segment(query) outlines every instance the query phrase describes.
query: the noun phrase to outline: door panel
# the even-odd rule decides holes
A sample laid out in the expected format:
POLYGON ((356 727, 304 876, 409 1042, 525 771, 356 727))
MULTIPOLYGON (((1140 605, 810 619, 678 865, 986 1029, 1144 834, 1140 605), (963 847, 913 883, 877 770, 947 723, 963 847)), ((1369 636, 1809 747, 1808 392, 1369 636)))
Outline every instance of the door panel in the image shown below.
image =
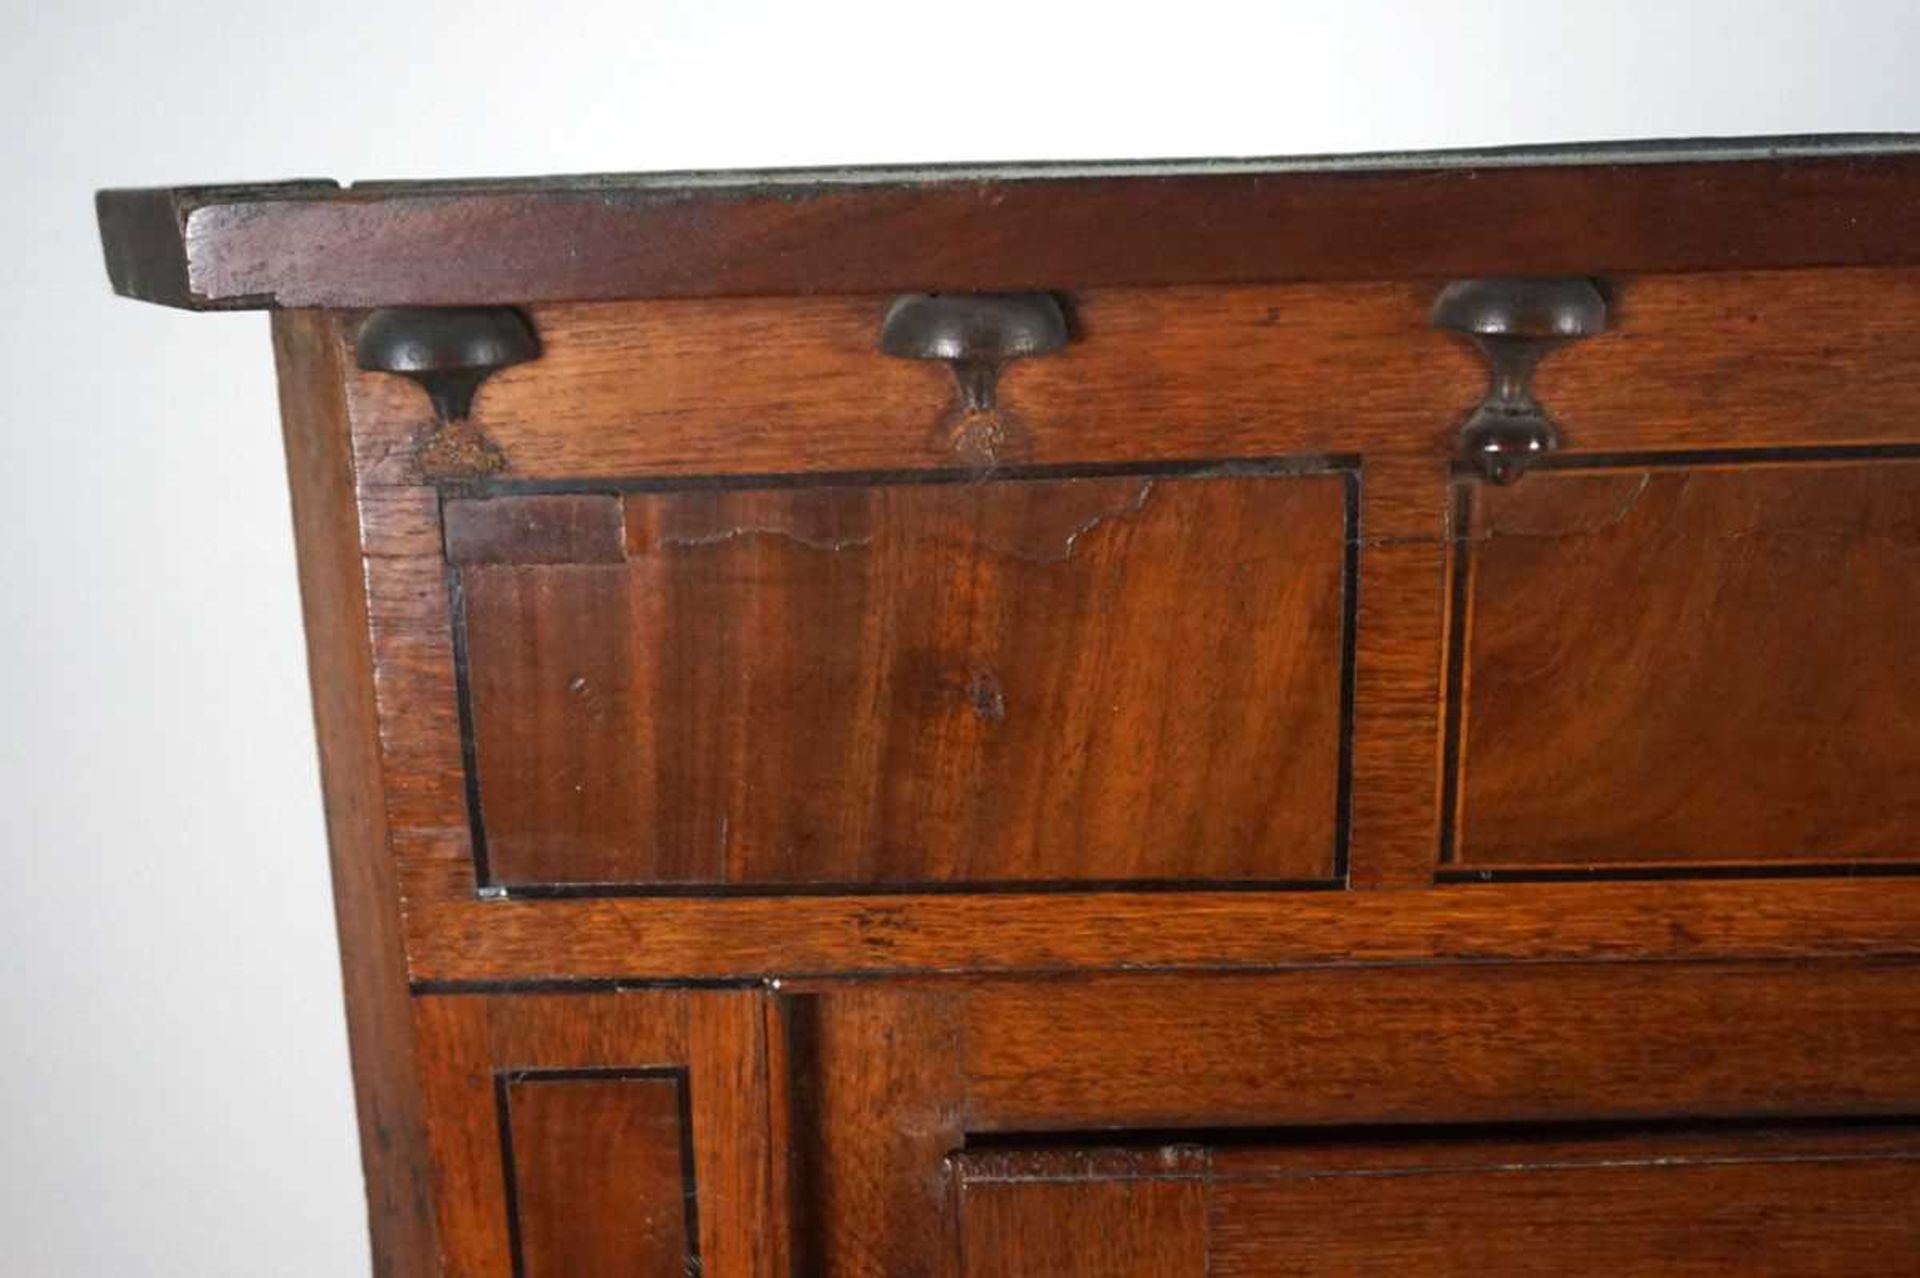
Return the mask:
POLYGON ((1810 1240, 1823 1237, 1848 1260, 1912 1238, 1919 1206, 1910 1118, 1920 1111, 1920 1000, 1912 963, 1520 964, 1020 979, 932 978, 889 984, 788 984, 776 998, 796 1105, 791 1131, 804 1271, 838 1278, 925 1275, 1321 1273, 1309 1263, 1324 1254, 1331 1273, 1429 1272, 1422 1246, 1500 1275, 1555 1260, 1579 1274, 1588 1233, 1608 1227, 1578 1213, 1620 1200, 1615 1272, 1719 1274, 1745 1235, 1790 1273, 1824 1273, 1810 1240), (1793 1140, 1870 1117, 1890 1126, 1854 1128, 1835 1146, 1793 1140), (1755 1135, 1754 1126, 1796 1123, 1781 1135, 1755 1135), (1625 1155, 1641 1172, 1608 1170, 1625 1155), (1204 1214, 1191 1184, 1206 1179, 1204 1214))
POLYGON ((457 569, 482 880, 510 888, 605 885, 826 886, 1134 881, 1329 882, 1338 870, 1349 475, 1236 472, 457 498, 446 503, 447 551, 457 569))
POLYGON ((428 994, 413 1001, 446 1278, 592 1278, 596 1275, 675 1278, 697 1271, 720 1278, 785 1278, 787 1233, 776 1183, 763 998, 755 990, 656 990, 615 993, 527 994, 428 994))
POLYGON ((1271 1145, 968 1152, 955 1159, 965 1274, 1000 1278, 1185 1278, 1366 1278, 1389 1273, 1438 1278, 1614 1278, 1618 1275, 1892 1278, 1920 1267, 1920 1141, 1910 1129, 1624 1133, 1596 1139, 1537 1137, 1528 1142, 1381 1134, 1335 1143, 1310 1136, 1271 1145))
POLYGON ((1920 663, 1913 659, 1913 626, 1920 617, 1920 463, 1880 462, 1736 467, 1681 466, 1539 473, 1510 488, 1473 486, 1467 532, 1458 549, 1461 580, 1457 804, 1451 859, 1462 868, 1512 868, 1919 861, 1920 663))
POLYGON ((683 1113, 685 1087, 681 1071, 611 1071, 523 1071, 502 1077, 500 1089, 510 1220, 518 1258, 515 1271, 529 1278, 683 1278, 697 1259, 690 1124, 683 1113))

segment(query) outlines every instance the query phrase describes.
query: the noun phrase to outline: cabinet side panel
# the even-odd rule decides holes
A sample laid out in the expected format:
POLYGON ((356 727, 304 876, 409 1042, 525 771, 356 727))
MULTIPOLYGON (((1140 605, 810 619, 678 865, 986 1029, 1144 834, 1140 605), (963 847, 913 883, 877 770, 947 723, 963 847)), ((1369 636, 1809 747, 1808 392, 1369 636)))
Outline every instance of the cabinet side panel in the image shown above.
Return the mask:
POLYGON ((440 1272, 414 1060, 405 954, 394 869, 386 837, 386 815, 375 707, 373 662, 340 348, 331 317, 324 312, 282 312, 272 318, 324 799, 376 1278, 411 1278, 440 1272))

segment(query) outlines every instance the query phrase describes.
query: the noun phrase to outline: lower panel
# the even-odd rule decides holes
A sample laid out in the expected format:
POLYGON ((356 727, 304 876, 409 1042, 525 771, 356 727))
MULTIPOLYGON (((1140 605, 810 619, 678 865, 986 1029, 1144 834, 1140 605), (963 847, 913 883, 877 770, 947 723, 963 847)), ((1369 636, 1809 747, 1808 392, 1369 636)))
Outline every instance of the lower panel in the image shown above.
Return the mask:
POLYGON ((798 1215, 808 1276, 1001 1275, 1467 1274, 1917 1273, 1876 1258, 1920 1227, 1919 1145, 1906 1126, 1920 1111, 1920 970, 1908 963, 1458 965, 1326 970, 785 984, 775 997, 798 1102, 793 1119, 798 1215), (1747 1237, 1766 1264, 1729 1269, 1747 1237))
POLYGON ((445 1278, 681 1278, 686 1274, 770 1278, 787 1270, 774 1178, 763 999, 756 990, 649 991, 539 995, 432 995, 413 1000, 445 1278))
POLYGON ((1339 1278, 1401 1273, 1433 1278, 1614 1278, 1618 1275, 1890 1276, 1920 1271, 1920 1140, 1910 1128, 1624 1135, 1583 1141, 1451 1139, 1217 1148, 1182 1146, 1137 1150, 990 1151, 957 1156, 964 1274, 976 1278, 1128 1278, 1149 1273, 1174 1278, 1339 1278))
POLYGON ((634 1072, 523 1072, 499 1076, 509 1215, 516 1273, 531 1278, 680 1278, 699 1269, 695 1191, 683 1070, 634 1072))

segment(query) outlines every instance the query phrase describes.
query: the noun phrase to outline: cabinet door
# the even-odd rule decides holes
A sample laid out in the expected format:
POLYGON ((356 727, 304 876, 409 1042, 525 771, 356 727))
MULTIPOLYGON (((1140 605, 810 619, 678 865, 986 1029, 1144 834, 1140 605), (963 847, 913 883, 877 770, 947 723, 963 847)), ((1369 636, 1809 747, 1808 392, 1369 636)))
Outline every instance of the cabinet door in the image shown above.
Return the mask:
POLYGON ((1920 968, 1912 964, 1507 966, 927 982, 908 988, 834 988, 782 996, 783 1039, 795 1081, 796 1237, 802 1273, 824 1275, 1106 1276, 1213 1274, 1768 1274, 1909 1273, 1920 1225, 1920 1143, 1895 1122, 1920 1111, 1920 968), (1895 1126, 1837 1133, 1865 1117, 1895 1126), (1788 1122, 1779 1144, 1752 1129, 1788 1122))
POLYGON ((785 1278, 784 1237, 773 1193, 763 1002, 756 992, 666 991, 532 995, 433 994, 414 1000, 446 1278, 683 1278, 693 1272, 728 1278, 785 1278))

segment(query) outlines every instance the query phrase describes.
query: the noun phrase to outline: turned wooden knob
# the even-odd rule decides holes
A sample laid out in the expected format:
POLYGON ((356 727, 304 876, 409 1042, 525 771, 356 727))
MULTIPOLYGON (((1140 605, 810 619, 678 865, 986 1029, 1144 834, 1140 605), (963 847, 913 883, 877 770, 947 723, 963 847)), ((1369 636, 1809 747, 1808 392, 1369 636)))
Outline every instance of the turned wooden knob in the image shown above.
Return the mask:
POLYGON ((374 311, 363 323, 356 338, 356 359, 360 369, 405 375, 424 388, 442 425, 468 418, 474 394, 479 385, 497 369, 537 358, 540 352, 537 336, 526 317, 510 307, 482 308, 393 308, 374 311))
POLYGON ((1049 353, 1066 345, 1070 334, 1064 310, 1053 294, 1038 293, 909 294, 898 297, 889 308, 882 325, 879 349, 891 356, 945 361, 954 371, 965 410, 982 413, 994 409, 999 372, 1012 360, 1049 353))
POLYGON ((1434 326, 1463 334, 1474 342, 1488 362, 1491 376, 1488 392, 1461 429, 1461 447, 1466 458, 1494 483, 1514 482, 1535 459, 1561 447, 1561 431, 1532 394, 1532 376, 1539 361, 1558 346, 1603 332, 1609 319, 1606 300, 1592 279, 1572 278, 1492 278, 1455 281, 1441 291, 1430 317, 1434 326))

